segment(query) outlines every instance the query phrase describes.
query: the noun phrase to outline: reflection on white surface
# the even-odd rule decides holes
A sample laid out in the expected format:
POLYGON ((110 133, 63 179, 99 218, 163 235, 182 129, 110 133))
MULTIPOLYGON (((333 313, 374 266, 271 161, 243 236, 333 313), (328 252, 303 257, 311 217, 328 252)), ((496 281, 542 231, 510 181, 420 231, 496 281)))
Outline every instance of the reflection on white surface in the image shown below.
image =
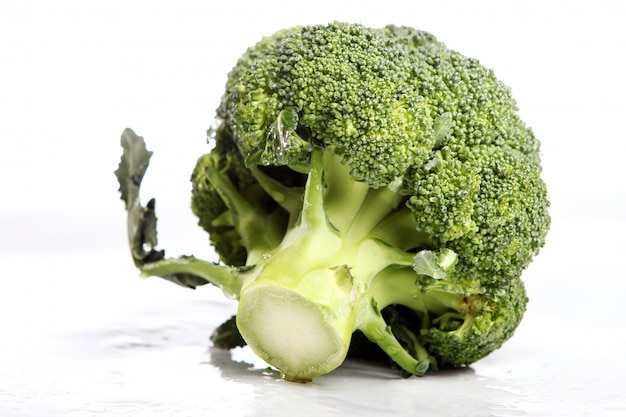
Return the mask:
POLYGON ((133 279, 133 268, 124 264, 122 251, 107 256, 85 253, 78 256, 39 256, 37 262, 18 255, 1 260, 14 277, 26 264, 38 271, 42 279, 35 288, 17 279, 10 281, 0 296, 0 316, 10 324, 0 347, 0 414, 4 417, 92 416, 97 415, 132 416, 289 416, 357 415, 367 416, 621 416, 626 410, 622 389, 626 384, 622 361, 625 334, 607 329, 577 328, 572 322, 529 312, 517 334, 504 348, 470 368, 444 371, 421 378, 400 379, 394 371, 350 360, 330 374, 305 385, 285 382, 246 348, 229 351, 210 349, 206 340, 212 329, 234 312, 235 305, 224 300, 217 289, 205 287, 193 292, 157 279, 133 279), (92 267, 103 259, 120 258, 118 267, 103 263, 101 269, 92 267))

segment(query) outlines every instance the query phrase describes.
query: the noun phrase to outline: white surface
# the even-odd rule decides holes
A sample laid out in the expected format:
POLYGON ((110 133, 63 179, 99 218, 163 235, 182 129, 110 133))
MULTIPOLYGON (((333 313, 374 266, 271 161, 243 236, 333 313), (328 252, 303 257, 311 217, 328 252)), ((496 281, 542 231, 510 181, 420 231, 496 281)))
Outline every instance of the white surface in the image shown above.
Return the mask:
POLYGON ((205 1, 5 1, 0 4, 0 373, 0 417, 79 416, 285 416, 289 415, 320 416, 626 416, 626 325, 623 318, 626 193, 623 158, 626 151, 623 123, 625 110, 623 10, 619 1, 431 2, 315 2, 311 5, 272 1, 249 3, 239 0, 212 5, 205 1), (127 125, 145 137, 155 154, 146 181, 145 197, 157 196, 161 241, 171 254, 190 253, 210 258, 205 239, 189 210, 189 172, 198 155, 205 150, 204 135, 220 98, 225 76, 243 50, 261 36, 290 25, 326 22, 337 19, 381 26, 390 22, 428 29, 453 48, 479 58, 513 89, 523 116, 543 142, 545 177, 551 192, 553 226, 545 249, 524 276, 531 300, 526 318, 512 340, 497 352, 468 369, 403 380, 386 370, 352 362, 306 386, 280 381, 245 349, 230 353, 208 350, 207 337, 236 307, 211 288, 189 291, 155 279, 138 280, 126 251, 123 210, 113 173, 120 155, 119 136, 127 125))
MULTIPOLYGON (((530 311, 514 338, 502 349, 468 369, 447 371, 421 378, 399 379, 393 371, 350 361, 332 373, 306 385, 284 382, 245 348, 230 352, 208 349, 207 335, 235 309, 214 287, 190 291, 157 279, 135 280, 129 262, 106 262, 123 256, 124 252, 84 253, 76 251, 76 257, 44 255, 35 260, 19 254, 1 262, 16 278, 4 283, 0 301, 0 313, 5 325, 0 360, 0 415, 27 417, 112 415, 117 416, 325 416, 519 416, 623 416, 626 409, 622 390, 626 383, 622 360, 626 338, 613 328, 577 323, 575 313, 566 318, 530 311), (41 278, 36 288, 18 277, 28 264, 30 272, 41 278)), ((561 308, 567 309, 569 304, 559 302, 561 308)))

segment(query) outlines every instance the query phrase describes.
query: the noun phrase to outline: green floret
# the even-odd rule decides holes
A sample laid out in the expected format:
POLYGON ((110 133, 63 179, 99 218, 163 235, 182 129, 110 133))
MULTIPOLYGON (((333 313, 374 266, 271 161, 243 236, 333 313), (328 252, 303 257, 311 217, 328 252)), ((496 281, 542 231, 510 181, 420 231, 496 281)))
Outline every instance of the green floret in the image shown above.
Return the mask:
POLYGON ((226 144, 223 140, 219 140, 211 153, 203 155, 198 161, 192 173, 191 180, 193 185, 192 192, 192 210, 199 220, 199 224, 209 235, 211 242, 224 263, 230 265, 244 265, 246 261, 247 251, 235 226, 233 215, 226 204, 221 198, 217 189, 211 182, 208 175, 209 170, 215 169, 223 173, 232 182, 243 188, 249 188, 255 181, 247 170, 243 169, 243 162, 235 146, 226 144))
POLYGON ((415 190, 408 203, 415 216, 415 227, 430 236, 439 245, 476 231, 477 227, 473 218, 475 201, 480 188, 479 167, 469 162, 454 158, 448 148, 433 153, 433 157, 414 172, 406 184, 415 190))
POLYGON ((540 176, 539 168, 525 155, 520 152, 502 147, 487 146, 475 148, 470 156, 469 162, 480 169, 480 188, 475 199, 473 213, 473 220, 476 225, 476 230, 448 243, 447 247, 457 252, 464 261, 458 272, 481 277, 484 283, 504 282, 511 277, 519 276, 544 244, 546 234, 550 226, 549 207, 546 187, 540 176))
POLYGON ((222 262, 228 265, 242 266, 251 261, 250 253, 255 250, 262 253, 276 246, 285 233, 287 226, 296 220, 302 205, 302 195, 305 176, 282 166, 247 168, 228 127, 223 122, 218 122, 209 132, 209 137, 216 142, 211 152, 200 157, 197 162, 192 174, 192 211, 198 217, 200 226, 208 232, 212 243, 222 262))
POLYGON ((550 224, 546 186, 540 178, 540 170, 530 158, 518 151, 503 147, 481 145, 473 148, 465 155, 457 155, 445 148, 435 154, 434 158, 415 172, 413 185, 417 191, 409 200, 408 206, 416 213, 416 227, 429 235, 435 247, 446 247, 456 252, 461 260, 458 271, 470 276, 476 276, 486 283, 517 276, 525 269, 544 244, 544 239, 550 224))
MULTIPOLYGON (((290 140, 333 148, 350 167, 353 176, 375 187, 388 185, 401 178, 411 164, 424 158, 432 145, 430 110, 409 80, 413 75, 412 63, 406 51, 394 47, 389 38, 357 25, 336 23, 328 26, 305 27, 274 44, 270 52, 262 45, 258 45, 267 52, 243 69, 239 66, 228 78, 233 91, 226 95, 224 107, 229 108, 228 121, 248 165, 300 164, 307 159, 310 148, 306 146, 291 146, 290 140), (281 122, 282 112, 297 113, 299 119, 292 126, 281 122), (279 129, 273 127, 283 125, 282 134, 275 134, 279 129)), ((253 49, 249 53, 258 53, 253 49)))
POLYGON ((530 128, 522 121, 517 113, 517 104, 512 96, 510 88, 503 84, 495 75, 494 71, 481 65, 479 61, 448 49, 428 33, 405 27, 387 26, 384 31, 407 47, 407 53, 411 55, 415 76, 412 80, 433 111, 433 119, 445 119, 444 128, 434 149, 439 149, 446 146, 457 152, 462 152, 464 148, 485 145, 507 146, 525 154, 538 165, 540 160, 539 149, 540 145, 530 128))
POLYGON ((548 193, 541 177, 539 142, 518 115, 510 90, 479 62, 448 49, 431 34, 406 27, 371 29, 355 24, 333 23, 284 29, 247 50, 230 73, 210 136, 213 148, 198 160, 192 175, 192 209, 221 259, 219 264, 188 256, 169 258, 156 248, 156 220, 153 201, 146 208, 139 204, 139 188, 151 155, 141 138, 128 129, 123 136, 124 155, 116 173, 129 216, 129 236, 134 262, 144 275, 156 275, 189 287, 211 282, 239 302, 237 316, 218 328, 211 339, 220 348, 246 345, 290 380, 304 382, 334 370, 352 353, 362 356, 380 350, 407 375, 423 375, 442 366, 468 365, 488 355, 510 338, 523 316, 528 299, 520 276, 543 245, 550 225, 548 193))
POLYGON ((480 295, 465 297, 458 308, 433 320, 431 327, 420 329, 419 340, 423 345, 439 362, 443 366, 460 366, 474 363, 500 347, 504 342, 510 338, 519 324, 526 309, 527 299, 524 284, 518 279, 514 279, 505 286, 494 289, 489 289, 480 295))

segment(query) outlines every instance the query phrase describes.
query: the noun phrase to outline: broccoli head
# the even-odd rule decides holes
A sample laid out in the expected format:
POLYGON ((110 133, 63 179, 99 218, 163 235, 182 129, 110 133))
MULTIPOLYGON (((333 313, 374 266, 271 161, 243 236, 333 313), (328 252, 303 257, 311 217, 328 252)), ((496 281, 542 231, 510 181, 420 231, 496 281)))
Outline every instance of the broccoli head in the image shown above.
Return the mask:
POLYGON ((526 310, 527 296, 520 276, 543 245, 550 225, 548 193, 541 177, 539 142, 519 116, 510 89, 476 60, 449 49, 429 33, 406 27, 367 28, 362 25, 336 22, 327 25, 299 26, 277 32, 247 50, 230 73, 209 137, 214 147, 199 159, 192 175, 192 208, 222 261, 216 264, 191 257, 169 258, 155 248, 155 237, 138 231, 155 229, 155 213, 139 205, 137 193, 150 156, 141 138, 128 129, 121 138, 125 151, 117 173, 129 216, 129 234, 135 263, 143 274, 160 276, 189 287, 209 282, 240 301, 236 318, 228 321, 212 339, 227 347, 245 344, 291 381, 308 381, 339 366, 350 352, 380 350, 407 375, 422 375, 443 366, 460 366, 473 363, 500 347, 513 333, 526 310))

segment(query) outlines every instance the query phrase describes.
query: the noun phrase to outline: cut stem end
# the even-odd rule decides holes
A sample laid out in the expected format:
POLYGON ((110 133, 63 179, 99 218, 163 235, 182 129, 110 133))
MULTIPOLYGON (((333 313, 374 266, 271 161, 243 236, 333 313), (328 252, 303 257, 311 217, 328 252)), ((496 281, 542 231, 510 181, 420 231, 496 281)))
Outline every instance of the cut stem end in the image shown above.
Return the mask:
POLYGON ((333 320, 334 312, 309 300, 296 292, 282 287, 269 284, 263 284, 246 290, 240 300, 237 318, 237 325, 243 337, 254 352, 271 365, 279 369, 286 380, 301 382, 308 382, 318 375, 325 374, 338 367, 345 360, 352 331, 343 331, 342 320, 333 320))

